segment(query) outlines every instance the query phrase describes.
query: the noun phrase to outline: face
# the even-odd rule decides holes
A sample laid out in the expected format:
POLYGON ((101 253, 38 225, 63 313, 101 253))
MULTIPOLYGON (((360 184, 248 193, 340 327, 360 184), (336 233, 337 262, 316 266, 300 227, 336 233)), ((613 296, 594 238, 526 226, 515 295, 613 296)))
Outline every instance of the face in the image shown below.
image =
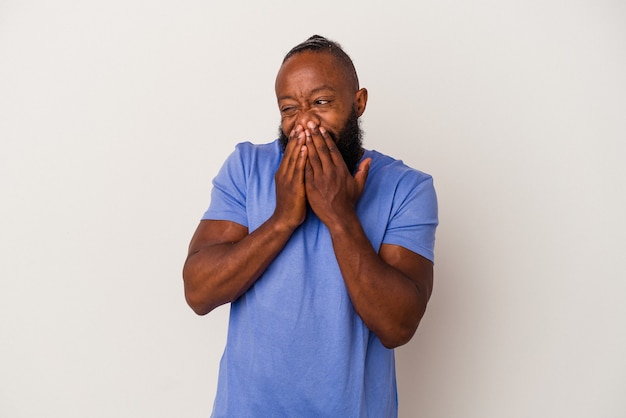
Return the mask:
MULTIPOLYGON (((359 157, 361 152, 360 133, 358 119, 364 111, 367 100, 367 91, 363 89, 356 91, 349 73, 337 62, 335 57, 328 53, 305 51, 292 56, 281 66, 276 81, 276 92, 281 118, 281 139, 284 147, 291 131, 298 125, 304 127, 311 120, 319 127, 324 127, 335 141, 339 149, 350 148, 346 142, 352 142, 351 148, 357 146, 359 157), (354 144, 357 135, 358 145, 354 144)), ((356 151, 347 149, 349 154, 356 151)))
MULTIPOLYGON (((362 132, 356 110, 354 108, 341 131, 336 135, 331 132, 329 134, 335 143, 345 162, 349 172, 353 174, 363 154, 362 143, 362 132)), ((279 140, 284 151, 289 139, 280 127, 279 132, 279 140)))

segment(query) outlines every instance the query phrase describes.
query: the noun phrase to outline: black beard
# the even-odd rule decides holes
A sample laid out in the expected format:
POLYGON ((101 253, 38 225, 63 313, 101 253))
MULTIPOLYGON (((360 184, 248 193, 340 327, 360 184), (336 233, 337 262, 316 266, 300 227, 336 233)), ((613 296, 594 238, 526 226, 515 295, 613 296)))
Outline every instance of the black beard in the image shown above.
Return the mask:
MULTIPOLYGON (((362 142, 363 131, 362 131, 356 109, 353 109, 348 118, 345 124, 337 136, 333 132, 327 131, 335 143, 343 158, 350 173, 354 173, 363 153, 362 142)), ((279 126, 279 141, 284 152, 289 138, 287 137, 279 126)))

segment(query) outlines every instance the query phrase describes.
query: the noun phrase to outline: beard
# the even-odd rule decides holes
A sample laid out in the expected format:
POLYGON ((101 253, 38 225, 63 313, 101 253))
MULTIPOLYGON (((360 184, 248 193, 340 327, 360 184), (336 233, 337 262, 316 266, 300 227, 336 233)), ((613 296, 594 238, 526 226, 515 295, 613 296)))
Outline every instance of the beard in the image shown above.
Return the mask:
MULTIPOLYGON (((327 132, 334 142, 339 150, 348 169, 351 174, 355 172, 357 165, 363 154, 362 142, 363 132, 361 128, 356 108, 353 108, 344 126, 338 134, 327 130, 327 132)), ((279 126, 279 142, 284 152, 289 139, 279 126)))

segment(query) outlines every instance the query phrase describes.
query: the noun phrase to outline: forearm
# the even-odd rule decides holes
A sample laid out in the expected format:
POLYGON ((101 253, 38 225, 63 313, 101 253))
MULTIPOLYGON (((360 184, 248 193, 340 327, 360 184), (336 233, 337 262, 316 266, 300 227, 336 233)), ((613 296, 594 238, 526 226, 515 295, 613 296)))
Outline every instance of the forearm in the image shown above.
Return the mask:
POLYGON ((348 291, 356 311, 370 330, 375 333, 386 347, 393 348, 407 343, 414 334, 426 308, 431 289, 427 283, 419 284, 381 258, 374 249, 365 234, 358 218, 354 216, 344 216, 330 227, 335 254, 348 291))
POLYGON ((220 305, 234 301, 252 286, 282 249, 292 234, 293 228, 286 227, 272 217, 260 227, 236 242, 210 244, 191 250, 184 265, 183 274, 187 302, 197 314, 204 315, 220 305))

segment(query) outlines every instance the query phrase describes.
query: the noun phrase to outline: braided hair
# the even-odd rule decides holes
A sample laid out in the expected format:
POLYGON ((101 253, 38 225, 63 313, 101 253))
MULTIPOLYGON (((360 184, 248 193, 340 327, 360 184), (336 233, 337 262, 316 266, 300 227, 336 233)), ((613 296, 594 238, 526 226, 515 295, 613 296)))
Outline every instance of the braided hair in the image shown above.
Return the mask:
POLYGON ((338 43, 319 35, 314 35, 292 48, 286 55, 283 60, 283 64, 291 57, 299 53, 307 51, 318 53, 329 53, 334 56, 337 61, 342 65, 352 79, 355 91, 359 90, 359 82, 355 67, 351 59, 338 43))

